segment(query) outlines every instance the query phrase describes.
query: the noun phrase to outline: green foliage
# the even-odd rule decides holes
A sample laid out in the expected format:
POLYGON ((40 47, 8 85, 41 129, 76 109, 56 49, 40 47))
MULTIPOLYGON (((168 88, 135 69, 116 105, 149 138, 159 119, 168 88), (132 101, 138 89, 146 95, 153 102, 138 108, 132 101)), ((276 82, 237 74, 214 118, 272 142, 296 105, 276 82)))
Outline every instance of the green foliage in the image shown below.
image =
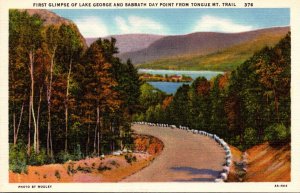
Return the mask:
POLYGON ((129 149, 133 149, 134 145, 133 132, 131 129, 131 125, 129 124, 125 124, 123 128, 122 136, 122 140, 125 148, 129 149))
POLYGON ((134 114, 132 119, 134 120, 132 121, 138 122, 143 121, 147 120, 146 119, 144 115, 144 113, 140 113, 138 114, 134 114))
POLYGON ((70 160, 73 160, 74 156, 73 158, 73 155, 69 154, 68 152, 62 151, 60 152, 56 155, 56 157, 55 161, 58 163, 64 163, 70 160))
POLYGON ((28 160, 28 164, 31 165, 43 165, 49 163, 50 163, 49 158, 46 153, 45 149, 40 149, 42 150, 38 153, 35 153, 33 149, 33 147, 31 152, 32 152, 29 157, 28 160))
MULTIPOLYGON (((264 139, 275 145, 286 143, 290 140, 290 135, 288 130, 282 128, 290 128, 291 115, 290 102, 290 83, 291 79, 290 72, 290 33, 289 33, 273 47, 266 47, 260 50, 234 70, 232 72, 217 76, 209 81, 202 77, 196 79, 191 86, 185 85, 179 88, 168 105, 161 103, 169 96, 164 96, 163 100, 156 100, 154 104, 144 106, 148 107, 141 113, 135 115, 135 119, 141 121, 156 122, 160 122, 171 124, 189 126, 194 129, 204 130, 219 135, 231 144, 243 150, 262 142, 264 139)), ((150 86, 142 85, 143 90, 150 90, 150 86)), ((145 100, 140 104, 146 104, 149 100, 145 100)), ((142 91, 142 96, 146 92, 142 91)))
POLYGON ((158 89, 155 88, 151 85, 147 83, 143 83, 145 84, 142 84, 140 90, 141 90, 141 94, 139 98, 139 103, 143 105, 143 109, 146 110, 150 107, 152 106, 156 106, 158 104, 162 102, 166 95, 166 94, 158 89))
POLYGON ((189 126, 190 122, 189 107, 187 106, 187 102, 189 99, 188 93, 190 88, 189 85, 185 84, 178 88, 178 89, 175 94, 173 99, 169 107, 170 114, 170 119, 172 120, 172 124, 178 125, 182 125, 189 126))
POLYGON ((73 159, 75 160, 79 160, 83 158, 83 155, 81 151, 80 144, 77 144, 76 148, 73 154, 73 159))
POLYGON ((155 105, 157 106, 150 106, 147 110, 145 114, 146 115, 145 119, 146 121, 157 122, 164 122, 162 121, 163 119, 164 113, 162 108, 160 104, 155 105))
POLYGON ((80 145, 78 143, 76 147, 77 148, 75 148, 73 153, 72 154, 68 152, 63 151, 59 152, 56 156, 56 162, 60 163, 64 163, 70 160, 77 161, 75 160, 79 160, 83 158, 83 155, 80 149, 80 145))
POLYGON ((26 173, 27 171, 27 160, 26 145, 22 144, 23 143, 19 143, 15 146, 12 144, 10 144, 9 151, 9 170, 10 170, 17 173, 26 173))
POLYGON ((269 141, 270 144, 275 146, 279 146, 286 143, 286 142, 290 141, 290 133, 289 129, 288 129, 282 124, 274 124, 270 126, 265 130, 265 140, 269 141))
POLYGON ((55 162, 63 163, 69 160, 78 160, 91 155, 99 156, 102 152, 109 152, 124 145, 129 145, 133 143, 131 137, 130 124, 133 114, 140 111, 141 107, 139 100, 141 83, 136 69, 130 61, 122 62, 116 55, 118 51, 115 39, 99 39, 87 49, 81 35, 76 26, 71 22, 50 25, 46 23, 37 15, 30 16, 25 10, 9 10, 9 17, 9 142, 27 141, 28 134, 35 143, 39 144, 40 152, 37 147, 29 149, 31 154, 26 158, 27 150, 12 150, 11 169, 19 172, 26 171, 21 168, 27 164, 40 165, 55 162), (31 92, 34 96, 32 104, 35 111, 36 124, 33 120, 33 116, 28 108, 31 92), (33 65, 34 83, 34 90, 31 86, 31 78, 29 70, 29 64, 33 65), (94 149, 93 142, 95 136, 99 143, 99 149, 94 149), (20 119, 20 132, 15 131, 20 119), (31 64, 29 59, 31 55, 35 56, 31 64), (36 125, 40 136, 37 137, 36 125), (19 157, 23 159, 14 161, 19 157))
POLYGON ((245 148, 246 149, 255 145, 258 144, 259 140, 258 141, 257 130, 254 129, 254 128, 246 128, 244 132, 244 143, 243 145, 245 148))

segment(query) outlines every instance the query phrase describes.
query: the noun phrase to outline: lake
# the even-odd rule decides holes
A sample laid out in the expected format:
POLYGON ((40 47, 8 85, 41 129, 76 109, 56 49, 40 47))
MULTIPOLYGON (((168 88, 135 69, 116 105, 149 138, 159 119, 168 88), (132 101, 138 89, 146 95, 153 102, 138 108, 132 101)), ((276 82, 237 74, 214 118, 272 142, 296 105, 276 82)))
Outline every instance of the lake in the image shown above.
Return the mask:
POLYGON ((170 94, 175 94, 177 90, 181 85, 186 84, 190 84, 193 82, 146 82, 158 89, 165 92, 165 93, 170 94))
MULTIPOLYGON (((220 74, 222 74, 225 72, 215 71, 188 71, 168 70, 161 70, 143 69, 139 69, 138 72, 141 73, 157 74, 164 75, 166 74, 171 75, 182 75, 189 76, 193 79, 195 79, 200 76, 204 77, 209 80, 214 77, 220 74)), ((184 84, 190 84, 193 82, 148 82, 148 83, 157 88, 167 93, 168 94, 174 94, 179 87, 184 84)))

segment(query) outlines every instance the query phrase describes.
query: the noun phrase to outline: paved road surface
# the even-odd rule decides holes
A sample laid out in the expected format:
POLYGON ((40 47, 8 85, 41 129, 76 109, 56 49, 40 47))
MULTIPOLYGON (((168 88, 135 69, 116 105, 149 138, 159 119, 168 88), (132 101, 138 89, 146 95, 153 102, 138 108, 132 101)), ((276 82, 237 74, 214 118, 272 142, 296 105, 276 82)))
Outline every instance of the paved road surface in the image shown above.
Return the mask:
POLYGON ((133 175, 126 178, 122 182, 206 182, 213 181, 219 174, 222 169, 222 165, 225 160, 225 152, 215 141, 208 137, 177 129, 154 127, 143 125, 133 125, 133 128, 137 133, 142 134, 151 135, 158 138, 164 142, 164 149, 158 157, 147 167, 133 175))

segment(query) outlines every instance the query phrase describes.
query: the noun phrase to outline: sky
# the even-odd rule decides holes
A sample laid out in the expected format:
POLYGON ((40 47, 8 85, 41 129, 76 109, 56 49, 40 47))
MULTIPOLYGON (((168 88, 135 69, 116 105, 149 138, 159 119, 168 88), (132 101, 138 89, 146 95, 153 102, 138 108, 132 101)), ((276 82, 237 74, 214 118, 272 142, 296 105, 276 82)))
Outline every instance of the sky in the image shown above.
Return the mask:
POLYGON ((165 35, 174 35, 187 34, 195 32, 219 32, 232 33, 248 31, 257 29, 290 25, 290 10, 285 8, 247 9, 193 9, 188 9, 95 9, 65 9, 49 10, 61 16, 71 20, 76 23, 80 31, 84 37, 103 37, 111 35, 124 34, 132 34, 141 33, 165 35))

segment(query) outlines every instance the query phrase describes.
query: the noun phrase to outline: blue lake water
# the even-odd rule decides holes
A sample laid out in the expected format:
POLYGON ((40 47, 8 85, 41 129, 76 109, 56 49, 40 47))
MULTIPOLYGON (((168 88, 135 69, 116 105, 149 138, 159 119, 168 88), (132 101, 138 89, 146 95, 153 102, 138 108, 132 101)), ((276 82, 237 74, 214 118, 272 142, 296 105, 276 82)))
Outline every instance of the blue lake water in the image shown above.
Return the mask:
MULTIPOLYGON (((161 70, 143 69, 139 69, 138 72, 141 73, 157 74, 164 75, 166 74, 171 75, 182 75, 189 76, 193 79, 197 79, 196 78, 201 76, 204 77, 209 80, 214 77, 220 74, 222 74, 225 72, 215 71, 187 71, 167 70, 161 70)), ((157 88, 167 93, 168 94, 174 94, 179 87, 184 84, 191 84, 192 82, 148 82, 148 83, 157 88)))
POLYGON ((181 85, 186 84, 191 84, 191 82, 147 82, 156 88, 162 91, 163 91, 168 94, 175 94, 177 90, 181 85))

